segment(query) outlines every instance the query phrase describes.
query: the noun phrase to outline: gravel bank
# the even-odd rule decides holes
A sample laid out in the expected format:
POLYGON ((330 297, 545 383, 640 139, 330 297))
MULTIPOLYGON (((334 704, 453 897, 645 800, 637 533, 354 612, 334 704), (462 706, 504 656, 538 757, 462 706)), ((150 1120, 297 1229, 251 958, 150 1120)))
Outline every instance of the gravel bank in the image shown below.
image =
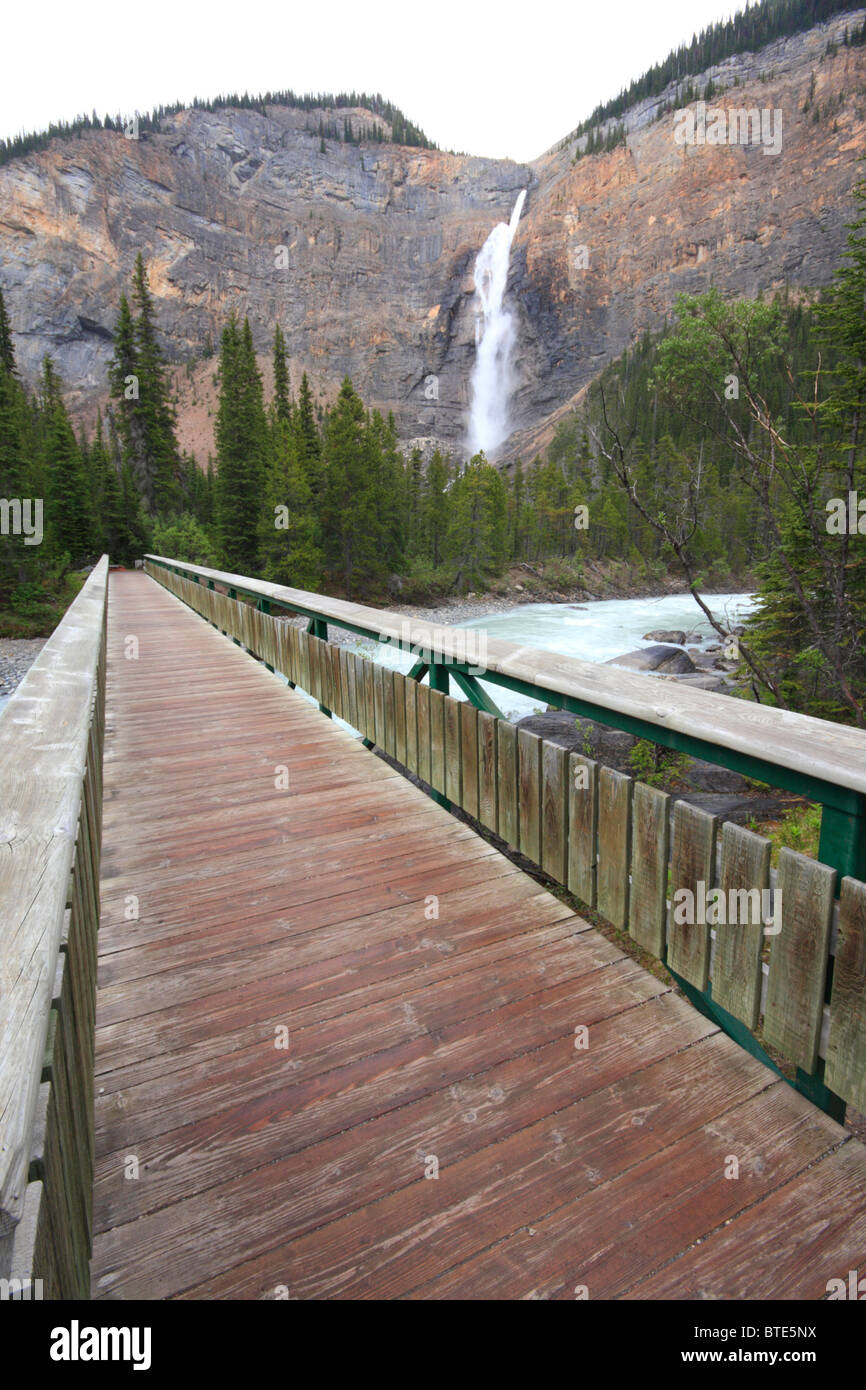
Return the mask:
POLYGON ((47 638, 33 639, 0 639, 0 696, 9 696, 16 688, 46 642, 47 638))

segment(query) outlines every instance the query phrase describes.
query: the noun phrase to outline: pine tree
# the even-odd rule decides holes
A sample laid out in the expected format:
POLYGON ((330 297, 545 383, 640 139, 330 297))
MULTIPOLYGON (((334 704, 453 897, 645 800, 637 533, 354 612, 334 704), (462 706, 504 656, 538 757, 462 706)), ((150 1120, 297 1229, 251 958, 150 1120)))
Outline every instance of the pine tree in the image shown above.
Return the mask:
POLYGON ((258 370, 248 320, 240 330, 232 313, 222 335, 219 380, 220 391, 216 431, 217 453, 217 528, 223 563, 234 572, 255 575, 258 567, 258 530, 267 441, 267 430, 262 395, 261 375, 258 370))
POLYGON ((76 566, 90 558, 93 550, 92 506, 88 481, 77 442, 60 394, 59 382, 50 359, 46 358, 43 365, 43 398, 46 403, 47 421, 44 456, 47 486, 45 502, 45 521, 57 554, 68 556, 69 563, 76 566))
POLYGON ((0 371, 14 376, 16 372, 16 367, 11 327, 3 296, 0 289, 0 371))
POLYGON ((274 403, 276 416, 279 421, 287 423, 291 420, 291 404, 289 376, 285 340, 281 328, 277 325, 275 330, 273 350, 274 390, 274 403))
POLYGON ((175 433, 175 415, 170 401, 165 360, 157 339, 154 309, 142 256, 140 252, 136 259, 133 281, 132 301, 137 311, 134 327, 135 348, 139 375, 139 398, 136 411, 143 425, 145 456, 145 498, 153 511, 168 511, 179 504, 177 477, 179 459, 175 433))

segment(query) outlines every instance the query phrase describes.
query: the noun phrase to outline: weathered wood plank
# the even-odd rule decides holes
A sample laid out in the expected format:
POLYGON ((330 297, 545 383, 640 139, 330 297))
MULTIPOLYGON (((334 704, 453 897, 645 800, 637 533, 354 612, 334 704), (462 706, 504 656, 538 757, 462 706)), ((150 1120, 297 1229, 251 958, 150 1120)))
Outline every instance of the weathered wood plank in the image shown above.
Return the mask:
POLYGON ((417 683, 416 695, 417 740, 418 752, 417 774, 426 785, 431 785, 431 731, 430 688, 427 684, 417 683))
POLYGON ((779 855, 778 872, 774 895, 774 910, 763 1034, 768 1043, 808 1073, 814 1072, 818 1060, 836 879, 836 870, 783 847, 779 855))
POLYGON ((405 683, 406 754, 405 762, 407 770, 419 775, 418 738, 417 699, 418 683, 413 679, 407 679, 405 683))
POLYGON ((770 842, 740 826, 728 822, 723 825, 720 882, 725 921, 715 926, 716 944, 712 975, 712 999, 753 1030, 757 1025, 760 1012, 764 929, 761 913, 761 894, 769 887, 770 842))
POLYGON ((396 734, 396 710, 395 706, 394 671, 388 668, 380 668, 382 672, 384 718, 384 737, 381 745, 386 753, 391 757, 395 757, 396 734))
POLYGON ((568 820, 568 873, 567 886, 572 893, 589 906, 595 906, 597 889, 598 766, 594 761, 572 752, 569 757, 568 820))
POLYGON ((545 872, 562 884, 567 885, 568 875, 568 750, 543 739, 542 745, 541 828, 541 865, 545 872))
POLYGON ((478 816, 481 823, 494 832, 498 834, 497 756, 497 726, 499 721, 485 710, 478 713, 478 767, 479 801, 478 816))
POLYGON ((373 687, 375 714, 375 744, 384 750, 387 742, 386 713, 384 677, 384 668, 378 663, 373 663, 373 687))
POLYGON ((405 688, 407 684, 406 678, 396 669, 393 673, 395 734, 394 741, 394 757, 402 766, 406 766, 406 701, 405 688))
POLYGON ((462 805, 461 771, 461 722, 460 703, 451 697, 445 697, 445 791, 448 798, 456 805, 462 805))
POLYGON ((674 971, 700 991, 705 992, 709 982, 711 951, 711 932, 708 922, 689 922, 688 902, 694 903, 715 884, 716 858, 717 818, 683 801, 677 801, 674 808, 670 887, 672 908, 668 935, 668 963, 674 971))
POLYGON ((659 959, 664 959, 666 935, 670 796, 639 781, 634 788, 632 814, 632 879, 629 897, 629 934, 641 946, 659 959))
POLYGON ((467 700, 459 704, 461 727, 461 805, 468 815, 477 819, 479 808, 478 748, 478 710, 467 700))
POLYGON ((537 864, 541 864, 541 741, 540 737, 523 728, 517 728, 518 753, 519 845, 520 852, 537 864))
POLYGON ((430 689, 430 724, 431 768, 430 785, 442 794, 446 792, 445 695, 438 690, 430 689))
POLYGON ((499 720, 497 731, 497 764, 498 834, 511 847, 517 850, 519 842, 518 752, 517 728, 508 721, 499 720))
POLYGON ((631 813, 634 782, 631 778, 610 768, 601 767, 599 779, 597 893, 597 909, 617 927, 625 928, 628 919, 629 901, 629 878, 631 838, 631 813))
MULTIPOLYGON (((0 843, 4 845, 3 871, 0 875, 0 922, 2 929, 0 968, 0 1114, 3 1128, 0 1149, 0 1239, 21 1217, 57 957, 62 934, 90 741, 90 729, 99 678, 108 562, 103 556, 12 697, 0 720, 0 843)), ((93 883, 81 899, 81 912, 95 894, 93 883)), ((146 635, 133 633, 146 648, 146 635)))
POLYGON ((860 1112, 866 1112, 866 885, 850 877, 843 877, 841 887, 838 936, 830 1001, 830 1023, 825 1070, 825 1083, 860 1112))

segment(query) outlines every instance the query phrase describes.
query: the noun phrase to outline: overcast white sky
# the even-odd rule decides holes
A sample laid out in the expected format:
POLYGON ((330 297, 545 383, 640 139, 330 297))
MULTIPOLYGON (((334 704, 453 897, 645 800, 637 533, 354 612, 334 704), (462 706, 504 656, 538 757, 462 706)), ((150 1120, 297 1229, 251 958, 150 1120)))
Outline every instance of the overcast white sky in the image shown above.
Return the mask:
POLYGON ((4 60, 0 99, 0 136, 5 137, 95 108, 99 114, 151 109, 152 105, 234 90, 381 91, 443 147, 491 157, 533 158, 569 132, 600 101, 616 95, 629 80, 710 23, 744 7, 745 0, 619 0, 525 3, 472 0, 286 0, 283 4, 251 0, 190 5, 187 0, 80 0, 79 4, 14 0, 3 17, 4 60))

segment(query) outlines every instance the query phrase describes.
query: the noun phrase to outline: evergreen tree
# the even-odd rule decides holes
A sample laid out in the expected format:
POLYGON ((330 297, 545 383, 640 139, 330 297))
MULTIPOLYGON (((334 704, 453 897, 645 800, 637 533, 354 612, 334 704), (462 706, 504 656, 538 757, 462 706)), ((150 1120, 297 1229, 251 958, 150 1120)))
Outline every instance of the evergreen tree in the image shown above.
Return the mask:
POLYGON ((278 420, 285 423, 289 422, 291 418, 291 406, 289 376, 286 351, 285 340, 281 329, 278 324, 275 330, 273 350, 274 390, 274 399, 275 413, 278 420))

